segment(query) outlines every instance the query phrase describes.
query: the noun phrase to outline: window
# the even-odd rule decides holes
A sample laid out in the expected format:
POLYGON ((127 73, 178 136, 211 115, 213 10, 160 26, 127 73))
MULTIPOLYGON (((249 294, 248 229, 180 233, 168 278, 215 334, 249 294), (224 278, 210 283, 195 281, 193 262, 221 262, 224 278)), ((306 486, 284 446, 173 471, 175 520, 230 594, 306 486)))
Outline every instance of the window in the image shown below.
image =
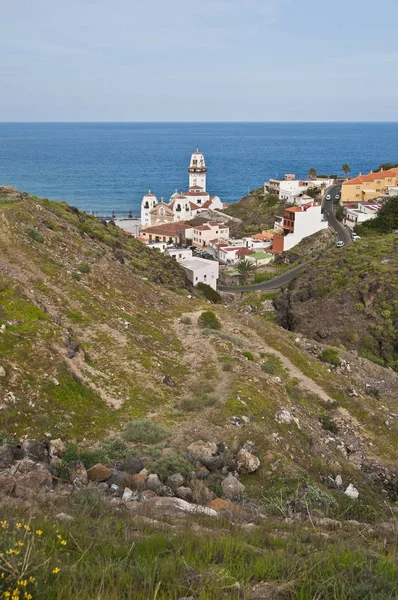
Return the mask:
POLYGON ((195 280, 198 281, 198 277, 196 277, 195 280))
POLYGON ((360 188, 359 184, 358 186, 357 184, 356 189, 359 190, 360 188))
POLYGON ((360 196, 360 194, 356 194, 356 196, 354 197, 359 198, 360 196))

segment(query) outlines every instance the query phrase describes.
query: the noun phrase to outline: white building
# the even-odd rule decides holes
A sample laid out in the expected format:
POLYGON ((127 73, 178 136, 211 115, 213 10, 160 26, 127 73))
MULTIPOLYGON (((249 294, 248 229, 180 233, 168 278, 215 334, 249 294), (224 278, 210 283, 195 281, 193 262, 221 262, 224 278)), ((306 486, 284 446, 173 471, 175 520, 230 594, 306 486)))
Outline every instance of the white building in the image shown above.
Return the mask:
POLYGON ((352 229, 358 224, 362 223, 368 220, 373 219, 377 216, 379 211, 381 207, 381 204, 374 202, 365 203, 345 204, 344 209, 344 215, 343 220, 344 224, 352 229))
POLYGON ((393 197, 398 196, 398 186, 390 186, 388 189, 388 196, 393 197))
POLYGON ((273 239, 273 251, 282 252, 290 249, 296 245, 303 239, 320 231, 328 228, 328 224, 323 215, 321 204, 314 202, 301 206, 292 206, 286 209, 283 217, 277 217, 275 223, 275 229, 279 232, 274 234, 273 239))
POLYGON ((185 270, 188 280, 191 281, 194 286, 201 282, 210 286, 214 289, 217 289, 217 282, 219 275, 219 265, 217 261, 208 260, 201 258, 196 258, 179 261, 181 266, 185 270))
POLYGON ((212 222, 214 221, 209 221, 193 228, 192 237, 192 245, 196 247, 204 247, 208 245, 213 240, 227 240, 229 237, 229 227, 228 227, 222 223, 212 222))
POLYGON ((218 196, 211 196, 206 187, 207 168, 205 162, 204 156, 198 149, 192 155, 188 170, 189 178, 189 187, 188 191, 180 193, 176 191, 171 197, 169 202, 165 202, 162 197, 159 202, 156 196, 152 194, 150 190, 144 196, 141 203, 141 225, 144 227, 179 221, 185 221, 194 218, 202 209, 218 210, 223 209, 223 204, 218 196))
POLYGON ((292 204, 297 203, 298 205, 297 199, 304 194, 309 189, 318 187, 324 189, 332 185, 334 180, 325 178, 298 180, 297 181, 294 174, 286 174, 283 179, 271 179, 264 184, 264 192, 269 193, 276 194, 278 198, 292 204))
POLYGON ((192 259, 193 255, 192 250, 189 248, 170 248, 165 251, 165 255, 167 255, 171 257, 176 259, 178 262, 182 262, 188 259, 192 259))

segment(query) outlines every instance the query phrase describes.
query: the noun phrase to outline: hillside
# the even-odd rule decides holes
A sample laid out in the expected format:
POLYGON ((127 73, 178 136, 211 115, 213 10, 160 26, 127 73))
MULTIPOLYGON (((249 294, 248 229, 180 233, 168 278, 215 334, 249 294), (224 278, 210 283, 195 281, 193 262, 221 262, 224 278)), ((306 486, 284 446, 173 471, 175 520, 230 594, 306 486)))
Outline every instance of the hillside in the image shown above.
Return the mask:
MULTIPOLYGON (((22 551, 29 535, 35 536, 27 584, 33 598, 67 600, 74 596, 92 600, 246 599, 365 598, 396 598, 397 494, 398 374, 340 348, 338 367, 318 358, 328 348, 311 340, 319 325, 304 338, 280 328, 262 307, 270 301, 265 295, 255 294, 213 305, 188 288, 179 265, 126 236, 123 232, 65 204, 35 198, 10 190, 0 192, 0 412, 1 426, 0 465, 0 550, 8 557, 22 551)), ((372 277, 388 271, 395 278, 396 245, 391 235, 372 255, 367 268, 372 277)), ((366 240, 343 251, 356 264, 363 260, 366 240)), ((379 304, 368 281, 367 310, 379 304)), ((336 256, 334 247, 323 259, 331 268, 336 256)), ((11 576, 6 569, 0 590, 7 591, 11 576)))
POLYGON ((241 224, 234 223, 230 224, 231 234, 236 237, 257 233, 262 230, 273 228, 276 215, 280 215, 284 212, 285 204, 279 200, 276 196, 270 195, 264 196, 264 188, 259 188, 252 191, 247 195, 235 203, 230 205, 224 212, 233 217, 241 219, 241 224))

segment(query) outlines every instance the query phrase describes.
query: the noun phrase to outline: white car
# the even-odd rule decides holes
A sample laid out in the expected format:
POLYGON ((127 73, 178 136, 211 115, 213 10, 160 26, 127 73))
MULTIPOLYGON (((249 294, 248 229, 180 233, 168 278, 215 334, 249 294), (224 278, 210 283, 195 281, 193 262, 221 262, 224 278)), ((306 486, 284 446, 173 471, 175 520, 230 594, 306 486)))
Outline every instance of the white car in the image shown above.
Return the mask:
POLYGON ((345 245, 344 241, 340 240, 339 240, 336 245, 337 248, 340 248, 344 246, 345 245))
POLYGON ((358 235, 359 234, 354 233, 352 235, 352 240, 358 240, 362 238, 358 235))
POLYGON ((331 198, 330 194, 327 194, 326 196, 326 200, 330 200, 331 198))

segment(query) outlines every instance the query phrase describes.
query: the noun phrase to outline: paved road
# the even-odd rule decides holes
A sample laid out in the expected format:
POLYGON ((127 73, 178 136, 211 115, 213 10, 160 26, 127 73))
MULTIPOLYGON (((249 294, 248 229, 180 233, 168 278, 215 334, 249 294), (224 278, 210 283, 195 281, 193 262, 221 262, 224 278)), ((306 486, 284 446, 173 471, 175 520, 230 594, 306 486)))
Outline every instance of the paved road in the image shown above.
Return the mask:
POLYGON ((329 188, 326 193, 324 203, 324 213, 327 219, 330 226, 338 235, 340 240, 344 241, 346 245, 352 242, 351 238, 349 233, 345 227, 336 219, 334 212, 334 208, 337 204, 333 204, 336 194, 341 195, 341 183, 337 183, 329 188), (326 200, 327 195, 331 196, 331 200, 326 200))

